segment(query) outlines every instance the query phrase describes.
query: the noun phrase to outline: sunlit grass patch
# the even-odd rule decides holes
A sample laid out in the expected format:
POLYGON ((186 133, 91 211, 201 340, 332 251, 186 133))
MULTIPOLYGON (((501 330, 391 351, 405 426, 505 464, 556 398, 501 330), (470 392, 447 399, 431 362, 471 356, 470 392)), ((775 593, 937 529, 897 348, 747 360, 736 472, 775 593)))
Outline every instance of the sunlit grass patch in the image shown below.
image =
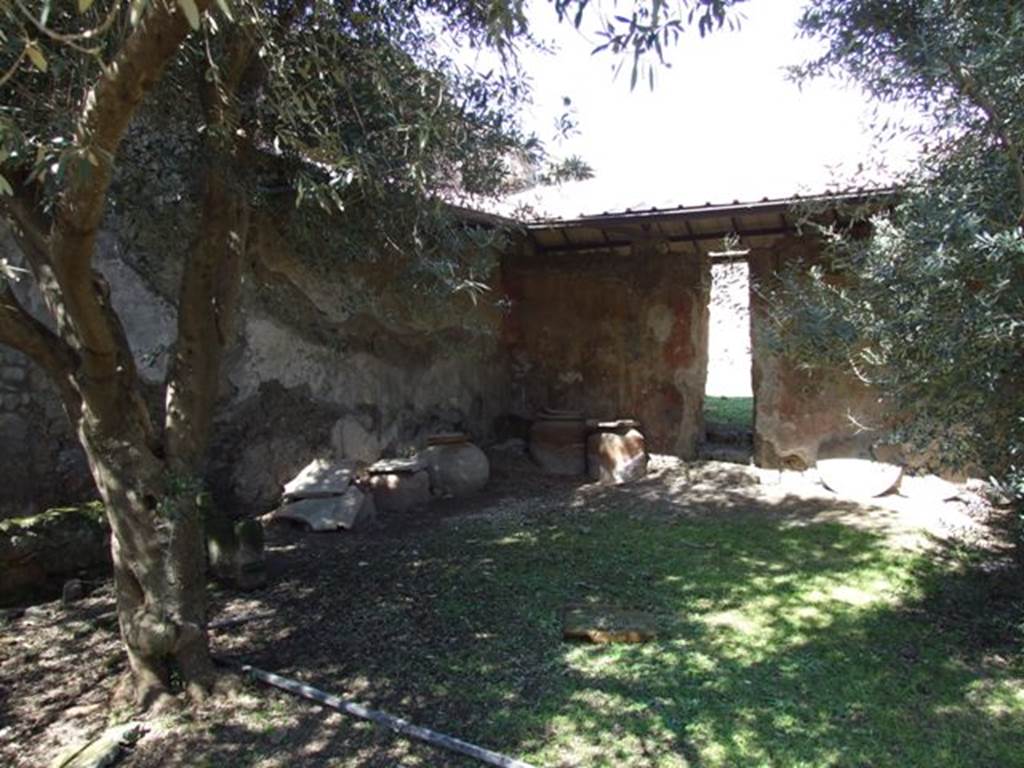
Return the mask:
MULTIPOLYGON (((482 518, 426 534, 417 544, 417 566, 357 573, 376 582, 352 587, 386 595, 390 578, 427 597, 393 618, 413 623, 394 636, 416 638, 406 654, 381 653, 376 675, 400 681, 404 701, 420 702, 429 725, 544 766, 570 765, 611 767, 900 765, 1005 766, 1020 764, 1024 749, 1024 670, 1017 656, 1000 651, 1001 664, 985 662, 992 648, 1006 645, 1005 625, 995 621, 986 585, 957 564, 896 545, 881 532, 832 522, 789 525, 785 515, 726 514, 674 519, 643 516, 634 498, 622 493, 621 505, 513 521, 482 518), (636 645, 590 645, 563 642, 560 617, 566 605, 590 602, 653 613, 659 626, 656 640, 636 645)), ((368 600, 364 613, 379 633, 380 609, 368 600)))
POLYGON ((707 422, 736 426, 745 426, 749 427, 753 425, 753 397, 730 397, 706 395, 704 401, 704 417, 707 422))

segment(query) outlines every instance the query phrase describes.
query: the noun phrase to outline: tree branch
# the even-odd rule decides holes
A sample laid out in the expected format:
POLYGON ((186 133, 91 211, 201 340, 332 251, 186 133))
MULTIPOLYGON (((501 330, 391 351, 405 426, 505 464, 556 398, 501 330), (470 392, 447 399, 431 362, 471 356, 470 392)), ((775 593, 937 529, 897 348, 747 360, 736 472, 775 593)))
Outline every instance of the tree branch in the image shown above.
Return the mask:
MULTIPOLYGON (((118 334, 108 321, 108 315, 94 282, 91 266, 97 232, 101 223, 117 150, 131 119, 143 98, 157 82, 163 70, 191 31, 183 12, 170 0, 153 0, 139 23, 85 98, 75 137, 81 154, 77 161, 69 164, 68 177, 59 201, 50 240, 51 259, 69 317, 81 346, 83 372, 90 378, 103 379, 114 374, 123 351, 118 344, 118 334)), ((209 0, 197 0, 199 12, 205 11, 209 0)))
POLYGON ((203 81, 203 102, 207 117, 207 141, 208 167, 205 181, 199 239, 187 256, 178 303, 178 332, 167 380, 165 435, 167 456, 183 469, 195 469, 205 450, 218 393, 223 352, 231 338, 241 285, 249 219, 249 205, 235 170, 245 149, 238 134, 240 90, 251 65, 255 63, 253 42, 237 29, 229 44, 225 64, 217 78, 211 82, 203 81))
POLYGON ((18 300, 9 282, 0 278, 0 343, 11 347, 21 352, 46 371, 60 392, 67 408, 77 410, 80 400, 73 383, 72 376, 76 366, 74 352, 61 339, 27 311, 18 300))
POLYGON ((1018 226, 1024 227, 1024 158, 1020 149, 1005 129, 1003 119, 999 111, 972 74, 965 68, 947 60, 947 66, 955 82, 963 94, 975 104, 985 115, 992 131, 1004 149, 1013 168, 1018 191, 1018 203, 1021 211, 1018 220, 1018 226))
POLYGON ((38 182, 30 181, 25 173, 12 175, 13 194, 0 196, 0 209, 6 214, 11 226, 12 232, 31 271, 48 310, 57 323, 58 334, 69 343, 72 343, 73 332, 69 325, 60 290, 50 259, 49 233, 52 227, 52 219, 43 213, 42 193, 38 182))

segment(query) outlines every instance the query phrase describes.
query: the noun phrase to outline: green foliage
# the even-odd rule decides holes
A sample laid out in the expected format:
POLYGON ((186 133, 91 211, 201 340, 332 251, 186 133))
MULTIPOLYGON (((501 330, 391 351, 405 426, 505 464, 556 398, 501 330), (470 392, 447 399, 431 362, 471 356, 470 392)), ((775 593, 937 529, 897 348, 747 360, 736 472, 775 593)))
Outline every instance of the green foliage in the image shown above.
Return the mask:
MULTIPOLYGON (((801 275, 799 267, 783 277, 780 294, 794 312, 776 317, 777 336, 790 354, 821 370, 843 367, 879 387, 905 421, 905 435, 924 445, 939 441, 947 450, 950 465, 979 460, 992 471, 1010 473, 1024 464, 1024 389, 1019 385, 1024 365, 1024 169, 1020 166, 1024 144, 1024 73, 1019 64, 1024 46, 1024 9, 1004 2, 950 3, 933 0, 893 3, 882 0, 814 0, 800 22, 804 33, 825 40, 828 51, 796 72, 802 78, 841 72, 882 101, 911 103, 924 115, 923 122, 895 128, 910 133, 925 146, 919 164, 904 180, 904 189, 887 212, 862 208, 843 212, 846 223, 823 232, 831 258, 827 267, 801 275), (865 222, 869 222, 872 236, 865 238, 865 222)), ((894 126, 878 125, 883 140, 894 126)))
POLYGON ((706 422, 734 426, 753 427, 753 397, 743 397, 705 396, 704 405, 704 416, 706 422))
POLYGON ((43 527, 69 517, 77 518, 87 522, 106 527, 107 523, 106 509, 99 500, 82 504, 78 506, 51 508, 35 515, 11 518, 0 520, 0 535, 7 536, 16 535, 20 531, 27 531, 43 527))

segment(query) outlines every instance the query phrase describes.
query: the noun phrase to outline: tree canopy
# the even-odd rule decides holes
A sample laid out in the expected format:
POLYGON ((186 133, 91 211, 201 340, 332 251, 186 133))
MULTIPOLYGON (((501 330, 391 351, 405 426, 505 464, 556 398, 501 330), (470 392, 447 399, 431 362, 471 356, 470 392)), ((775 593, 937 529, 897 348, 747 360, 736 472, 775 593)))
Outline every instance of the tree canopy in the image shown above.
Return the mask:
POLYGON ((850 225, 824 232, 833 257, 831 273, 815 272, 813 291, 792 274, 786 284, 799 313, 777 321, 784 346, 811 367, 843 366, 880 388, 896 412, 908 417, 898 434, 919 446, 932 444, 950 466, 981 466, 1012 477, 1024 464, 1024 389, 1019 384, 1024 365, 1024 136, 1024 11, 1019 4, 990 0, 951 3, 940 0, 812 0, 799 23, 803 32, 826 43, 824 54, 796 70, 798 79, 834 73, 848 78, 882 102, 910 104, 922 119, 878 125, 880 142, 901 131, 922 148, 915 166, 899 178, 900 191, 889 211, 850 211, 850 225), (871 220, 873 237, 865 238, 857 222, 871 220))
MULTIPOLYGON (((426 272, 448 280, 455 268, 443 262, 448 236, 473 231, 451 217, 451 204, 466 196, 495 196, 515 183, 516 163, 544 163, 543 146, 520 128, 519 109, 529 96, 528 84, 516 65, 517 48, 534 44, 523 0, 170 0, 80 0, 73 6, 46 0, 2 0, 0 36, 0 207, 21 249, 25 268, 0 265, 0 342, 26 354, 50 374, 86 454, 113 531, 113 558, 120 624, 139 699, 147 705, 165 701, 175 679, 200 696, 214 679, 206 639, 202 467, 217 400, 221 358, 231 343, 252 217, 263 207, 335 212, 334 225, 379 252, 400 254, 410 268, 441 264, 426 272), (173 211, 177 218, 161 240, 182 262, 177 302, 177 332, 160 403, 148 402, 105 278, 92 266, 101 227, 143 236, 173 211), (24 290, 13 285, 29 273, 50 317, 45 321, 26 310, 24 290), (497 64, 486 72, 464 65, 453 51, 488 50, 497 64)), ((614 53, 630 52, 634 77, 651 54, 659 59, 687 23, 696 23, 702 35, 727 22, 734 0, 654 0, 602 19, 603 33, 614 53)), ((587 0, 555 0, 553 12, 580 25, 589 5, 587 0)), ((548 175, 586 172, 577 158, 548 175)))

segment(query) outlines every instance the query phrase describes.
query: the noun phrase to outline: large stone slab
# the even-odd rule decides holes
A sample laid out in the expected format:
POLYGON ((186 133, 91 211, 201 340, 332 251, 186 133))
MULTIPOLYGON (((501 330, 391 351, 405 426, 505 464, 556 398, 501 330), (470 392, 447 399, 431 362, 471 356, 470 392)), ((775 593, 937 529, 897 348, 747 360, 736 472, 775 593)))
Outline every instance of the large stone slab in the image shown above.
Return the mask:
POLYGON ((306 524, 312 531, 332 531, 340 529, 350 529, 366 524, 374 515, 375 508, 373 498, 354 486, 350 486, 343 495, 337 496, 305 499, 285 503, 271 515, 271 520, 290 520, 306 524))
POLYGON ((852 498, 871 498, 883 495, 894 488, 900 480, 902 473, 902 467, 888 463, 856 458, 832 458, 818 461, 816 466, 822 483, 828 488, 840 496, 852 498))
POLYGON ((290 481, 284 485, 284 500, 313 499, 341 495, 348 489, 354 477, 356 466, 353 461, 337 461, 325 459, 315 459, 306 466, 290 481))
POLYGON ((644 612, 599 605, 568 605, 563 611, 563 638, 567 640, 578 640, 601 644, 616 643, 642 643, 655 638, 657 634, 657 623, 653 616, 644 612))

